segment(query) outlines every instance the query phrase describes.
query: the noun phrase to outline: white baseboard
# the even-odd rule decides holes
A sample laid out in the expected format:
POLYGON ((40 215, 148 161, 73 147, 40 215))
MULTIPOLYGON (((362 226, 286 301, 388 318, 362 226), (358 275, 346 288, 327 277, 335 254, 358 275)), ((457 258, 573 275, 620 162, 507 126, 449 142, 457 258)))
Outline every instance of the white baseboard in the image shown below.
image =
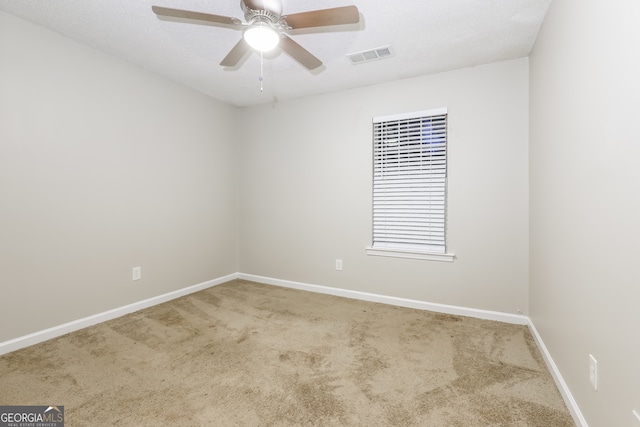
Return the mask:
POLYGON ((4 354, 32 345, 81 329, 109 320, 143 309, 175 299, 189 294, 221 284, 229 281, 238 278, 238 274, 234 273, 229 275, 157 296, 124 306, 80 319, 0 343, 0 355, 4 354))
POLYGON ((464 316, 497 321, 513 324, 526 325, 530 322, 528 316, 492 311, 441 304, 370 293, 303 283, 248 274, 239 273, 238 278, 246 280, 290 288, 367 301, 436 312, 441 313, 464 316))
POLYGON ((582 427, 588 427, 588 425, 568 386, 564 380, 550 353, 546 347, 532 320, 529 318, 528 325, 545 361, 564 400, 577 426, 582 427))
POLYGON ((267 284, 315 292, 356 299, 430 311, 448 314, 465 316, 508 323, 528 326, 560 392, 577 426, 582 427, 589 427, 561 374, 554 362, 541 337, 537 331, 531 319, 527 316, 441 304, 381 295, 363 292, 283 280, 268 277, 239 273, 237 278, 267 284))
POLYGON ((351 290, 322 286, 241 273, 234 273, 229 275, 144 300, 98 314, 90 316, 0 343, 0 355, 4 354, 109 320, 227 282, 236 279, 242 279, 267 284, 366 301, 449 314, 465 316, 508 323, 528 326, 567 406, 574 420, 579 427, 589 427, 577 404, 531 319, 527 316, 434 303, 351 290))

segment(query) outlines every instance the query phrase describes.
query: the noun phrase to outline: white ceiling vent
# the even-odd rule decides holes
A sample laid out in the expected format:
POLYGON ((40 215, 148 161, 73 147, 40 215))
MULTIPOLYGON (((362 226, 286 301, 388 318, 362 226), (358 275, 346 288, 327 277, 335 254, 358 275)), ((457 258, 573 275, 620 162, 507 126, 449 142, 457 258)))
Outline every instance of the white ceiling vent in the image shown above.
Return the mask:
POLYGON ((377 48, 373 49, 349 54, 347 56, 354 65, 381 59, 385 59, 394 56, 393 49, 392 51, 391 46, 384 46, 377 48))

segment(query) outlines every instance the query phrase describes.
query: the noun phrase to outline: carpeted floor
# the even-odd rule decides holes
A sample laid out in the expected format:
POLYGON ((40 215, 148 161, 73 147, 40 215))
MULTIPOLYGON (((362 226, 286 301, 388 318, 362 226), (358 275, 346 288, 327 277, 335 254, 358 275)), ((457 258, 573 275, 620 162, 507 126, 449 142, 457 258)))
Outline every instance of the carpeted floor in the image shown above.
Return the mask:
POLYGON ((236 280, 21 350, 0 357, 0 405, 64 405, 67 426, 460 426, 575 426, 527 327, 378 304, 236 280))

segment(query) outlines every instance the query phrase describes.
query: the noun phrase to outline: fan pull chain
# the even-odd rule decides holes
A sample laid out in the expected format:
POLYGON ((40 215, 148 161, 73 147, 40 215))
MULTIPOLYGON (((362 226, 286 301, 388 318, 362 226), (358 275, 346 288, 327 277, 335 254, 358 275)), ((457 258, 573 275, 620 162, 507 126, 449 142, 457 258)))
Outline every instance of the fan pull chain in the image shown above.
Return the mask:
POLYGON ((260 84, 260 91, 263 92, 263 53, 261 50, 260 55, 260 74, 259 78, 260 84))

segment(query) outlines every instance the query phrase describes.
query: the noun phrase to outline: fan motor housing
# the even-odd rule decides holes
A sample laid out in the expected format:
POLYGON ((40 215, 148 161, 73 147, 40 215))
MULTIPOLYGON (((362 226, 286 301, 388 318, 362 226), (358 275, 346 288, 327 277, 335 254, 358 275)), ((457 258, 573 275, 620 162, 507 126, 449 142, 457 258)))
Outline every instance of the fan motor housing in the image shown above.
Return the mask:
POLYGON ((279 21, 282 10, 282 6, 277 2, 269 1, 257 2, 253 0, 252 3, 262 3, 263 8, 256 9, 252 9, 249 7, 241 0, 241 8, 248 23, 258 22, 260 21, 275 24, 279 21))

